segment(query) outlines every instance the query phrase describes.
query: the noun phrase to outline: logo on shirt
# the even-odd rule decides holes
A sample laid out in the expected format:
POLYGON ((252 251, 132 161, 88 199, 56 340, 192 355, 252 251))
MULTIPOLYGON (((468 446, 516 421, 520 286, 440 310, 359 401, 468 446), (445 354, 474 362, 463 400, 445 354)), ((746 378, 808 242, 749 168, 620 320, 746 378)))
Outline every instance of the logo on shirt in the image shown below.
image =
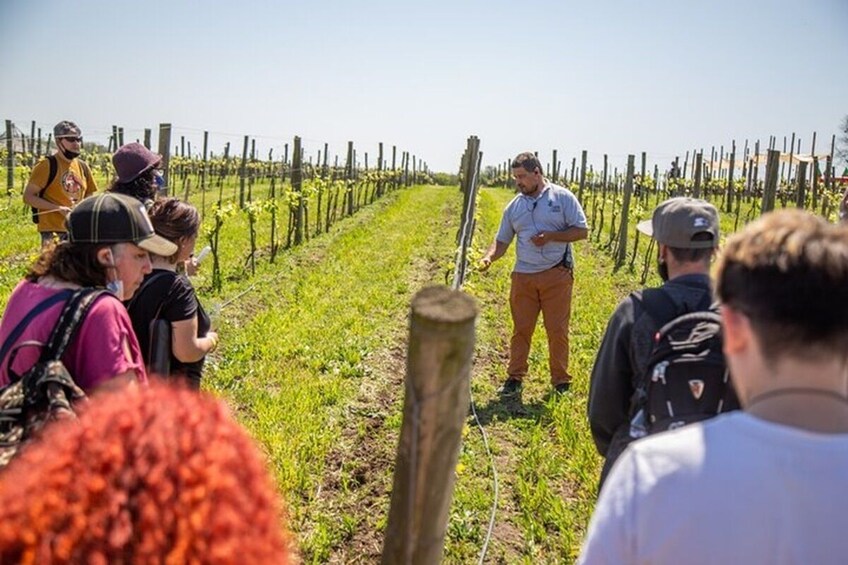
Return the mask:
POLYGON ((82 191, 82 183, 71 170, 64 173, 61 179, 61 187, 68 198, 72 203, 76 203, 81 199, 82 191))
POLYGON ((690 391, 696 400, 700 400, 703 394, 705 386, 703 380, 698 379, 688 380, 690 391))

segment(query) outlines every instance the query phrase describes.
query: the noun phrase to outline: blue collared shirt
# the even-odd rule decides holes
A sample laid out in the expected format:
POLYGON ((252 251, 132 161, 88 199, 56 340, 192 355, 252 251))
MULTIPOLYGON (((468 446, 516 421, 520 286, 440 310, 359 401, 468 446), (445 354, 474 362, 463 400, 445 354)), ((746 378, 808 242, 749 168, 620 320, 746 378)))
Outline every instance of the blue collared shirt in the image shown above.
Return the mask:
POLYGON ((517 235, 515 272, 524 273, 537 273, 551 268, 565 261, 569 264, 574 265, 573 255, 570 243, 551 241, 540 247, 531 242, 531 236, 543 231, 564 231, 572 227, 587 228, 585 213, 576 197, 570 190, 548 182, 537 197, 532 198, 522 194, 516 195, 505 208, 496 240, 509 245, 517 235))

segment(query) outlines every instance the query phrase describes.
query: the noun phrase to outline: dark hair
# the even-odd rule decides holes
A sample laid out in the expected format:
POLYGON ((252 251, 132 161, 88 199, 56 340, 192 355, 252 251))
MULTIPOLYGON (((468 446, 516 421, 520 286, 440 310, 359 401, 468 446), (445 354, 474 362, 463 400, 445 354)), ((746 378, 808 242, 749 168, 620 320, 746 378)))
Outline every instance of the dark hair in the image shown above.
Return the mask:
POLYGON ((155 169, 151 168, 141 173, 138 177, 127 183, 122 183, 115 179, 106 191, 124 194, 133 197, 140 201, 145 203, 155 200, 157 193, 157 188, 154 181, 155 169))
MULTIPOLYGON (((195 207, 176 198, 165 198, 155 201, 149 211, 149 217, 156 233, 172 242, 179 244, 179 240, 195 236, 199 231, 201 222, 200 217, 195 207)), ((172 263, 176 261, 178 251, 168 258, 172 263)))
POLYGON ((848 226, 830 224, 823 219, 804 211, 787 209, 767 214, 730 238, 718 262, 717 279, 717 295, 722 302, 746 315, 758 337, 765 358, 771 362, 786 354, 807 358, 828 355, 848 356, 848 226))
MULTIPOLYGON (((669 251, 677 262, 707 262, 711 257, 715 250, 714 248, 698 249, 673 247, 669 246, 669 251)), ((713 235, 708 232, 698 232, 692 236, 691 241, 713 241, 713 235)))
POLYGON ((97 260, 97 252, 110 245, 104 244, 72 243, 66 241, 53 245, 49 245, 44 249, 39 257, 29 270, 25 278, 33 283, 43 276, 50 275, 60 280, 81 285, 85 287, 102 287, 106 285, 106 268, 97 260))
POLYGON ((511 168, 523 168, 532 174, 538 168, 539 173, 543 173, 544 170, 541 163, 534 153, 530 152, 522 152, 512 161, 511 168))

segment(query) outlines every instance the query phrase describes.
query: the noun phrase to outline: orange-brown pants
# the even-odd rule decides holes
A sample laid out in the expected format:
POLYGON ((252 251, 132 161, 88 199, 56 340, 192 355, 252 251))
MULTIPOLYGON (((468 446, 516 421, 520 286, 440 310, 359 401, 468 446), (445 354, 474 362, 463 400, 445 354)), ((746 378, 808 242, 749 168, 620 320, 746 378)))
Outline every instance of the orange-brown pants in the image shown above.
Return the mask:
POLYGON ((513 272, 510 293, 510 304, 514 328, 510 346, 510 358, 507 372, 510 378, 522 380, 528 371, 528 358, 533 334, 541 310, 548 339, 551 381, 553 385, 571 381, 571 377, 568 371, 569 342, 568 338, 573 282, 573 272, 561 265, 542 272, 530 274, 513 272))

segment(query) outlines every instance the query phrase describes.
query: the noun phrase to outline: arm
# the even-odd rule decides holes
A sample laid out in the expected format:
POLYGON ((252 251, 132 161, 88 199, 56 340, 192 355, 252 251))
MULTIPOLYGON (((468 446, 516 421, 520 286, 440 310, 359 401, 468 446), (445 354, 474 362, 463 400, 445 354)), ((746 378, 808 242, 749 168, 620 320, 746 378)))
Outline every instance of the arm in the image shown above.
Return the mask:
POLYGON ((847 188, 843 196, 840 208, 839 216, 842 223, 848 223, 848 190, 847 188))
POLYGON ((503 256, 509 247, 509 243, 505 243, 495 240, 489 248, 484 256, 481 260, 479 270, 482 271, 486 271, 493 262, 503 256))
POLYGON ((573 242, 588 238, 588 228, 578 227, 574 226, 562 231, 544 231, 532 236, 531 241, 538 246, 544 246, 548 241, 565 242, 573 242))
POLYGON ((599 453, 606 457, 612 438, 618 428, 627 424, 630 400, 632 395, 633 370, 630 363, 629 352, 634 315, 632 298, 627 298, 618 307, 609 322, 592 370, 588 406, 588 417, 593 438, 599 453))
POLYGON ((61 206, 43 198, 38 195, 42 188, 37 184, 31 181, 30 181, 25 188, 23 195, 24 202, 29 205, 42 211, 55 211, 67 215, 71 209, 66 206, 61 206))
POLYGON ((218 341, 217 333, 212 331, 208 332, 206 336, 201 338, 197 338, 198 324, 198 319, 196 314, 191 319, 171 322, 172 330, 172 351, 175 357, 180 361, 184 363, 189 363, 198 361, 216 348, 218 341))

